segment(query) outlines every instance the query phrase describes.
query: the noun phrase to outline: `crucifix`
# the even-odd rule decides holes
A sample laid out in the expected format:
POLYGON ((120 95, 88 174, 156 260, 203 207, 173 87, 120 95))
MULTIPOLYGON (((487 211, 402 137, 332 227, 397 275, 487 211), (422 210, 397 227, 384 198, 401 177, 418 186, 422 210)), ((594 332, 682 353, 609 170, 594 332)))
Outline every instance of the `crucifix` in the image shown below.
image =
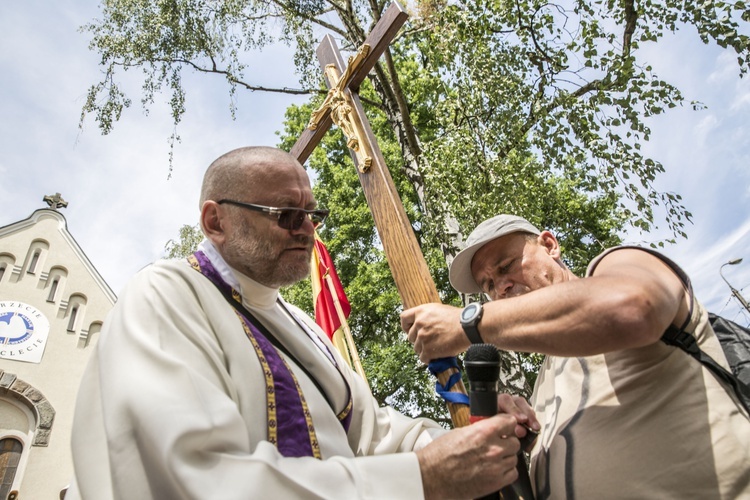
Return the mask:
MULTIPOLYGON (((359 87, 409 15, 394 1, 385 12, 356 54, 345 63, 332 37, 327 34, 317 49, 317 55, 330 90, 322 106, 313 113, 310 123, 290 152, 303 164, 334 122, 345 134, 355 165, 396 285, 404 307, 409 308, 429 302, 441 302, 439 295, 376 139, 368 121, 357 92, 359 87)), ((437 374, 438 381, 445 387, 452 378, 457 380, 449 391, 465 395, 466 391, 456 367, 450 367, 437 374)), ((469 410, 467 405, 448 402, 448 407, 454 427, 469 425, 469 410)))

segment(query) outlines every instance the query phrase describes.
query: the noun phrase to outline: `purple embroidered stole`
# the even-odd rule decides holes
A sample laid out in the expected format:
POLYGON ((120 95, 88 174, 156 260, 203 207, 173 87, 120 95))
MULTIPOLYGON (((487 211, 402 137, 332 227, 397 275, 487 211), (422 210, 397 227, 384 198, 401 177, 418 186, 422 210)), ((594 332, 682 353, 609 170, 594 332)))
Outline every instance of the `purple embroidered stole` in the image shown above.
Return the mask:
MULTIPOLYGON (((192 267, 203 274, 226 295, 230 295, 237 305, 234 309, 257 355, 265 376, 267 419, 267 433, 268 441, 275 445, 281 454, 286 457, 297 457, 310 456, 321 459, 320 450, 310 412, 296 377, 272 343, 238 308, 242 308, 242 301, 239 293, 227 284, 203 252, 198 251, 187 258, 192 267)), ((353 414, 351 396, 346 407, 337 417, 347 431, 353 414)))

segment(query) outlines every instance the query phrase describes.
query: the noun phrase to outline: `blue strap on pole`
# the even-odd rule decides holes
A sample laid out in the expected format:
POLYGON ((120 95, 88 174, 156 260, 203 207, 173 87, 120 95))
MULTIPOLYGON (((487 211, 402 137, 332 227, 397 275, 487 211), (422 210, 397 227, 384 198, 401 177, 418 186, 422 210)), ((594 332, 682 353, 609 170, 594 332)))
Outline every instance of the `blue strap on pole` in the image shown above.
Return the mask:
MULTIPOLYGON (((441 396, 444 400, 450 403, 469 405, 469 399, 468 395, 461 393, 450 392, 450 390, 461 378, 461 372, 457 371, 451 375, 445 386, 444 386, 437 380, 435 387, 437 394, 441 396)), ((428 365, 430 371, 435 377, 439 373, 451 368, 455 368, 458 370, 458 365, 455 357, 447 357, 430 361, 428 365)))

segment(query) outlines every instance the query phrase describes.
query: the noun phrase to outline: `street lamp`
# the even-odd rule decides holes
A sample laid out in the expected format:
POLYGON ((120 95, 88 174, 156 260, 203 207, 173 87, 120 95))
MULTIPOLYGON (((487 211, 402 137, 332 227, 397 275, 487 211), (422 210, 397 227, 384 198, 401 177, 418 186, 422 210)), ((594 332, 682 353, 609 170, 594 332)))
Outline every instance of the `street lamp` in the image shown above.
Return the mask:
POLYGON ((741 294, 739 290, 735 289, 727 280, 723 275, 722 272, 723 267, 727 265, 736 265, 742 262, 742 257, 737 259, 733 259, 723 264, 720 268, 720 274, 722 278, 730 289, 732 293, 747 311, 750 312, 750 306, 741 294))

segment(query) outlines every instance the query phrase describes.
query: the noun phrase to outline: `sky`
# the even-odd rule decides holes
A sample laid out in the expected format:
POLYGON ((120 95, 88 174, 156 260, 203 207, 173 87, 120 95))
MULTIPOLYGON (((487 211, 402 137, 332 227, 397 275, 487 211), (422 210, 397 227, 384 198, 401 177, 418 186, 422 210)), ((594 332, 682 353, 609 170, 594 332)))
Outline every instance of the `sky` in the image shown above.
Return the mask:
MULTIPOLYGON (((100 15, 96 2, 76 0, 41 1, 1 2, 0 8, 0 227, 27 218, 37 209, 46 207, 43 196, 60 192, 69 205, 60 211, 68 221, 68 229, 116 295, 141 267, 163 256, 166 242, 177 238, 180 226, 197 224, 199 190, 204 170, 215 158, 232 149, 247 145, 277 145, 286 106, 306 102, 306 97, 238 91, 236 120, 232 120, 227 86, 218 78, 200 75, 187 77, 187 112, 178 130, 182 142, 176 145, 171 178, 168 165, 169 140, 173 127, 163 95, 145 115, 140 105, 139 74, 132 70, 124 80, 134 102, 109 135, 103 136, 90 116, 79 130, 81 110, 89 86, 97 82, 101 73, 98 56, 88 49, 88 35, 79 32, 79 27, 100 15)), ((720 49, 700 43, 694 29, 689 28, 642 51, 662 78, 679 86, 688 100, 700 100, 707 109, 678 108, 650 121, 652 140, 642 145, 645 154, 663 163, 667 171, 657 182, 657 189, 680 193, 694 221, 685 228, 689 238, 663 250, 690 274, 698 298, 711 310, 746 325, 750 323, 750 315, 744 311, 719 273, 748 300, 750 291, 750 76, 740 80, 734 56, 720 49), (738 265, 721 265, 737 257, 745 259, 738 265)), ((247 71, 255 83, 270 86, 295 86, 293 55, 288 48, 274 47, 257 54, 251 64, 258 72, 247 71)), ((656 241, 669 235, 665 228, 650 234, 630 233, 624 236, 629 243, 656 241)))

